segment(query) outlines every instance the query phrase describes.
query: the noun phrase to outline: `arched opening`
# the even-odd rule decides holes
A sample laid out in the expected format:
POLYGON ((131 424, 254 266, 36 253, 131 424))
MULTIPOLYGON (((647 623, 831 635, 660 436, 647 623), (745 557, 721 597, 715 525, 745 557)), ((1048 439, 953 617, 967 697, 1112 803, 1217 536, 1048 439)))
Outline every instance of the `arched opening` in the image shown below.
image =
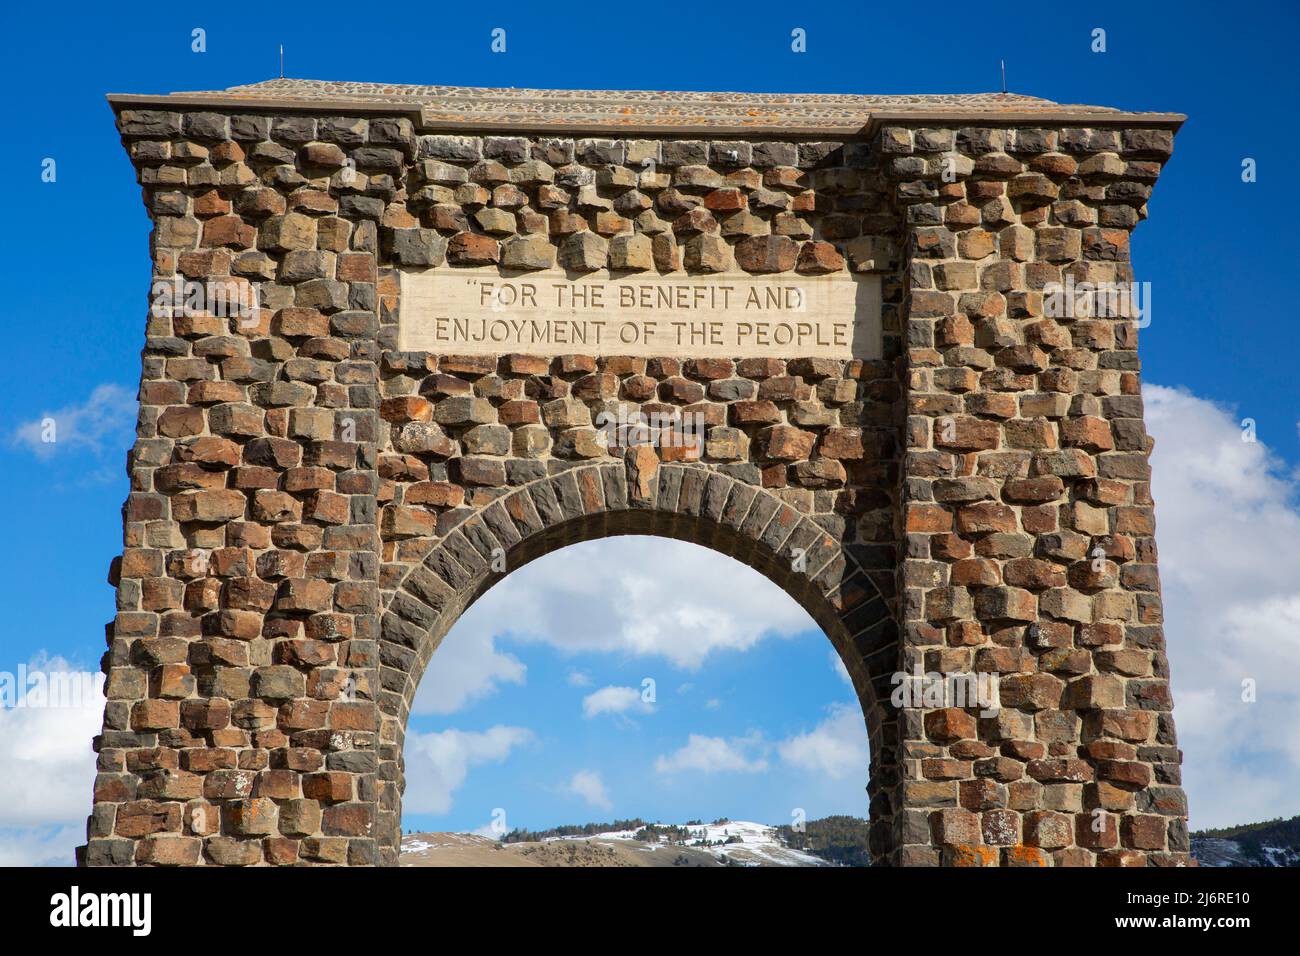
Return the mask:
POLYGON ((819 859, 859 864, 866 856, 868 739, 861 708, 842 662, 816 623, 786 594, 751 568, 697 544, 654 536, 614 536, 563 547, 507 574, 460 617, 434 654, 416 692, 405 736, 402 866, 485 865, 816 865, 819 859))
POLYGON ((379 835, 384 862, 393 863, 397 857, 404 778, 402 756, 407 724, 420 678, 435 661, 434 652, 460 616, 505 575, 568 545, 619 535, 648 535, 691 541, 752 567, 797 602, 828 637, 851 681, 871 746, 870 794, 873 853, 884 854, 889 843, 891 799, 883 784, 895 762, 887 687, 898 660, 897 632, 891 607, 893 556, 843 544, 823 527, 764 490, 714 472, 688 466, 666 465, 658 469, 650 495, 630 493, 624 467, 604 465, 576 468, 536 481, 490 504, 437 542, 388 595, 381 625, 381 710, 383 715, 379 835))

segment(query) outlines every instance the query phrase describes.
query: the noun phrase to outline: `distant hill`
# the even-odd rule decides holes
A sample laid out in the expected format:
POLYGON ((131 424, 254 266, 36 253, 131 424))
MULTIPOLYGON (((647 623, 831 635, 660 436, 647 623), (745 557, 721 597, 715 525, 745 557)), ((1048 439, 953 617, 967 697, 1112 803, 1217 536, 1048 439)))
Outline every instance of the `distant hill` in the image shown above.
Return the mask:
POLYGON ((1192 853, 1201 866, 1214 867, 1244 866, 1249 867, 1300 867, 1300 815, 1287 820, 1279 819, 1227 828, 1211 829, 1193 832, 1190 836, 1192 853))
POLYGON ((562 826, 540 831, 514 830, 499 840, 473 833, 410 833, 403 838, 400 865, 418 867, 461 866, 526 866, 576 867, 601 866, 858 866, 866 859, 866 822, 852 817, 831 817, 806 823, 802 834, 792 828, 723 819, 707 824, 697 820, 681 824, 649 823, 640 819, 562 826))
POLYGON ((832 816, 805 823, 801 831, 797 831, 792 825, 784 825, 778 828, 778 833, 787 846, 801 849, 831 863, 844 866, 866 867, 870 865, 871 856, 868 846, 868 824, 866 820, 849 816, 832 816))
POLYGON ((647 826, 646 822, 638 818, 619 820, 610 823, 592 823, 577 825, 562 825, 543 830, 533 831, 516 828, 501 838, 503 843, 537 842, 559 838, 588 837, 599 834, 623 831, 635 831, 647 826))
MULTIPOLYGON (((806 822, 802 829, 722 819, 707 823, 697 820, 676 824, 653 823, 637 818, 609 822, 559 826, 539 831, 514 830, 500 839, 464 833, 412 833, 403 837, 401 866, 566 866, 868 866, 867 821, 855 817, 834 816, 806 822)), ((1300 817, 1192 832, 1191 851, 1202 867, 1300 867, 1300 817)))

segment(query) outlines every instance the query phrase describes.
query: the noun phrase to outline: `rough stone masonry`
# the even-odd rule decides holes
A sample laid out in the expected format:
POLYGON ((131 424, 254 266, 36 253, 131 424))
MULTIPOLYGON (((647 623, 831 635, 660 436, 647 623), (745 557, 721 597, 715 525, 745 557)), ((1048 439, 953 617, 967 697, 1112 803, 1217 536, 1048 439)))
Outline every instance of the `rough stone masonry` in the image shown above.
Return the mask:
POLYGON ((666 535, 697 542, 756 567, 810 611, 845 662, 860 698, 872 754, 868 791, 872 852, 879 865, 1070 866, 1186 865, 1190 859, 1164 642, 1135 321, 1127 315, 1055 314, 1043 295, 1055 282, 1131 282, 1129 245, 1183 116, 1070 106, 1014 95, 886 97, 496 90, 279 80, 218 92, 109 97, 151 219, 153 280, 256 289, 255 310, 149 309, 121 556, 111 564, 118 612, 107 628, 106 703, 84 865, 394 864, 399 846, 405 724, 417 683, 456 617, 506 572, 569 543, 619 533, 666 535), (473 268, 517 276, 561 268, 569 276, 875 277, 880 290, 878 359, 780 354, 458 354, 400 351, 402 278, 413 271, 473 268), (894 707, 893 675, 916 670, 999 675, 1001 709, 894 707), (651 416, 700 415, 702 441, 602 442, 596 421, 621 406, 651 416))

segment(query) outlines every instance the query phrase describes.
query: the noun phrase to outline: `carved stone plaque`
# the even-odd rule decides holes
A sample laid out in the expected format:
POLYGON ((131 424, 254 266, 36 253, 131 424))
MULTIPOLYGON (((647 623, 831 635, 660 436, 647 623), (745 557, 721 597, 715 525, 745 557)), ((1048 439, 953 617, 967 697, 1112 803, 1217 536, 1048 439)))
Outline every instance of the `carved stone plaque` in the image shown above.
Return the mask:
POLYGON ((705 357, 801 357, 877 359, 882 355, 881 294, 879 276, 843 273, 809 276, 787 273, 769 276, 741 274, 685 275, 574 273, 556 269, 511 274, 495 268, 443 267, 401 273, 399 343, 401 350, 456 354, 563 354, 705 357))

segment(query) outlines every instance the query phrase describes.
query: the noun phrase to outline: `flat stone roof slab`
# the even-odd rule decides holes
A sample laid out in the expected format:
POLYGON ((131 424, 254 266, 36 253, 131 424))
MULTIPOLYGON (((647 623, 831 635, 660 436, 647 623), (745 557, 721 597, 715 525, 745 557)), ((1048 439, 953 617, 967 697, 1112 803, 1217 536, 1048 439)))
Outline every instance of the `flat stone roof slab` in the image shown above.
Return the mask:
POLYGON ((872 127, 886 122, 949 124, 953 123, 1176 127, 1186 119, 1182 114, 1122 111, 1111 107, 1056 103, 1039 97, 1006 93, 888 95, 523 89, 409 85, 282 78, 213 91, 178 92, 167 94, 111 94, 108 98, 114 108, 257 110, 409 114, 422 131, 445 130, 586 132, 655 135, 760 135, 849 136, 869 132, 872 127))

